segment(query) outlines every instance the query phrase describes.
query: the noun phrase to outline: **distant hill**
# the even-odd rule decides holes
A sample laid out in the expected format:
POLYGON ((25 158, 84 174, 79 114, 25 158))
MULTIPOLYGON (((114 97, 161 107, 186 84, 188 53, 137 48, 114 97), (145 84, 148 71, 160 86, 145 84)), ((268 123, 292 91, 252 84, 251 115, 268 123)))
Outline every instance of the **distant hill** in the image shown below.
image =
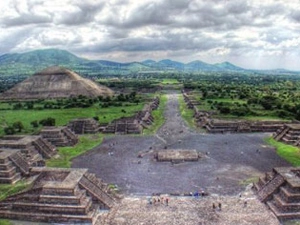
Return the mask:
POLYGON ((294 73, 294 72, 286 70, 268 70, 264 71, 256 70, 249 70, 236 66, 229 62, 213 64, 206 63, 198 60, 192 62, 186 63, 179 62, 168 59, 165 59, 160 61, 156 61, 149 59, 139 62, 122 63, 104 60, 90 60, 78 57, 75 55, 65 50, 55 49, 46 49, 44 50, 38 50, 22 53, 5 54, 0 57, 0 77, 12 75, 31 75, 45 68, 52 66, 62 66, 72 70, 82 75, 89 76, 102 74, 109 75, 123 75, 141 72, 154 71, 158 71, 163 72, 167 71, 176 72, 185 72, 194 73, 210 71, 211 72, 255 72, 268 74, 277 73, 283 74, 294 73))

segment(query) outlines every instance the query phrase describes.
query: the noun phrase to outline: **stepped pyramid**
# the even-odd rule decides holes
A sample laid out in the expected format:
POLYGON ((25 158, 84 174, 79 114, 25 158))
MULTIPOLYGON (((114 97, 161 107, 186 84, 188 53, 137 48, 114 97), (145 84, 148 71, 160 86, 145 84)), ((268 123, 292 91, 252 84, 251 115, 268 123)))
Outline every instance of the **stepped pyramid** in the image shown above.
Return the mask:
POLYGON ((70 70, 61 67, 53 66, 45 69, 37 73, 18 84, 13 87, 0 95, 0 100, 28 100, 52 98, 67 98, 80 95, 89 97, 108 96, 113 94, 112 90, 104 86, 99 85, 93 81, 83 78, 74 72, 70 70))
POLYGON ((277 131, 273 136, 275 140, 284 142, 284 143, 292 145, 299 146, 300 144, 300 124, 287 124, 282 127, 282 128, 277 130, 277 131))
POLYGON ((0 183, 13 184, 20 180, 21 176, 25 176, 29 175, 29 165, 22 156, 22 154, 18 151, 12 151, 9 149, 0 149, 0 183))
POLYGON ((254 188, 257 192, 259 200, 267 204, 271 210, 276 215, 279 220, 283 221, 285 220, 300 219, 300 168, 286 167, 281 167, 277 168, 274 168, 272 172, 266 173, 264 177, 261 177, 258 182, 254 184, 254 188))
POLYGON ((74 169, 52 168, 48 168, 34 167, 30 173, 35 179, 28 189, 11 196, 0 202, 0 218, 14 219, 19 220, 28 220, 40 222, 61 223, 76 224, 74 223, 87 224, 94 224, 101 209, 110 209, 118 203, 118 199, 110 192, 108 185, 104 183, 94 175, 87 172, 87 169, 74 169))

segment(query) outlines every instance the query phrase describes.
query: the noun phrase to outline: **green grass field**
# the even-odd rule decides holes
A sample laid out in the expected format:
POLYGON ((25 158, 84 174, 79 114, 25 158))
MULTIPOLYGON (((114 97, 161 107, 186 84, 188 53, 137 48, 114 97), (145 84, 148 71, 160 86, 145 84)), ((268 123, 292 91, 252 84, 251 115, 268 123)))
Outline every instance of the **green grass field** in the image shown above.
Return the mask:
POLYGON ((196 129, 196 127, 194 121, 193 114, 194 116, 194 111, 192 109, 188 109, 185 102, 184 101, 183 96, 181 95, 179 95, 179 104, 180 112, 182 117, 185 121, 189 127, 196 129))
POLYGON ((9 196, 17 193, 27 188, 29 188, 30 185, 27 183, 23 181, 20 181, 15 184, 12 185, 8 184, 1 184, 0 187, 0 201, 5 199, 5 198, 9 196))
POLYGON ((9 220, 1 219, 0 220, 0 225, 12 225, 12 224, 9 220))
POLYGON ((71 163, 72 159, 88 151, 97 146, 102 142, 104 135, 102 134, 86 134, 88 135, 83 135, 79 137, 79 143, 76 145, 72 147, 62 147, 58 148, 58 157, 52 158, 48 160, 47 159, 46 166, 49 167, 71 168, 71 163))
POLYGON ((154 122, 148 129, 144 129, 143 134, 148 135, 156 133, 157 130, 164 124, 165 120, 164 116, 164 112, 166 105, 167 101, 167 97, 166 95, 162 95, 160 98, 160 102, 159 106, 157 110, 152 111, 152 115, 154 118, 154 122))
POLYGON ((163 79, 159 82, 164 85, 173 84, 180 84, 180 82, 176 79, 163 79))
MULTIPOLYGON (((115 106, 111 106, 107 108, 102 108, 97 105, 87 108, 81 108, 59 109, 54 109, 32 110, 2 110, 0 117, 0 126, 4 123, 10 125, 17 121, 21 121, 24 125, 24 129, 23 133, 32 133, 35 131, 30 124, 33 120, 41 120, 50 117, 55 118, 57 127, 58 126, 66 125, 70 120, 77 118, 91 118, 95 116, 99 116, 99 123, 107 123, 115 119, 132 115, 136 112, 140 110, 144 107, 144 101, 138 104, 134 103, 127 106, 121 106, 117 107, 115 106)), ((3 129, 0 129, 0 136, 4 134, 3 129)))
POLYGON ((283 158, 294 166, 300 166, 300 149, 297 147, 290 145, 285 144, 281 142, 279 142, 275 140, 271 137, 267 138, 264 140, 269 144, 275 147, 278 155, 283 158))

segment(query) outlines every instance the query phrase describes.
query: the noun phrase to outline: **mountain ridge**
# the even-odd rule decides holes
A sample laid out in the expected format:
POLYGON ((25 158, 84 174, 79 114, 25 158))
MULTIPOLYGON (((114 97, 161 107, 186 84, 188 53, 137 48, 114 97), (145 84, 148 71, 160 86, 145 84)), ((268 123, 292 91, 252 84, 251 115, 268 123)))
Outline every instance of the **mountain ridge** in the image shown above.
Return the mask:
POLYGON ((272 73, 273 71, 277 73, 291 73, 298 72, 283 69, 265 70, 257 70, 245 69, 235 65, 227 61, 213 64, 207 63, 200 60, 196 60, 186 63, 184 63, 170 59, 164 59, 157 61, 150 59, 138 62, 131 62, 125 63, 106 60, 91 60, 79 57, 72 53, 66 50, 56 49, 43 49, 31 51, 23 53, 8 53, 0 56, 0 76, 15 74, 31 75, 40 70, 47 67, 56 65, 57 66, 62 66, 72 70, 79 71, 84 74, 90 75, 95 73, 118 74, 126 74, 151 71, 162 71, 195 72, 193 73, 202 72, 261 72, 272 73))

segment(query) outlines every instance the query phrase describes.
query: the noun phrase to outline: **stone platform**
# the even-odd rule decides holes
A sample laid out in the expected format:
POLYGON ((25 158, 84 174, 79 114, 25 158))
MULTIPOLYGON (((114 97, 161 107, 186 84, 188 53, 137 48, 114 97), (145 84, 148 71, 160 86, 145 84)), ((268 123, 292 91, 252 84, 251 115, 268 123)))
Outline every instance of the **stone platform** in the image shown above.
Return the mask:
POLYGON ((29 166, 28 164, 23 158, 20 151, 12 151, 8 149, 1 149, 0 152, 0 183, 3 184, 3 183, 8 184, 13 184, 20 180, 22 176, 25 176, 29 174, 29 166))
POLYGON ((50 127, 45 127, 41 130, 40 135, 49 142, 55 146, 59 147, 68 146, 73 146, 77 144, 78 142, 78 137, 67 127, 58 127, 48 126, 50 127))
POLYGON ((298 146, 300 145, 300 124, 287 124, 282 127, 282 128, 277 130, 277 131, 273 136, 275 140, 283 142, 287 144, 298 146))
POLYGON ((73 169, 51 168, 46 168, 36 167, 31 170, 30 175, 35 178, 32 183, 31 188, 11 196, 0 202, 0 218, 19 220, 27 220, 40 222, 61 223, 83 223, 94 224, 101 209, 109 209, 115 205, 118 200, 110 191, 109 187, 94 175, 87 172, 87 169, 73 169))
POLYGON ((256 190, 259 200, 267 204, 271 210, 276 215, 279 220, 283 221, 287 220, 300 219, 300 168, 288 167, 282 167, 278 168, 274 168, 272 172, 264 174, 266 175, 260 178, 258 182, 254 185, 254 189, 256 190))
POLYGON ((174 150, 163 150, 157 151, 156 155, 155 153, 155 159, 156 157, 157 161, 166 161, 175 162, 194 161, 198 161, 200 157, 200 154, 195 150, 187 150, 178 149, 174 150))
POLYGON ((92 118, 77 118, 79 119, 75 119, 69 122, 68 127, 71 130, 76 134, 91 134, 99 132, 100 127, 98 121, 92 118))
POLYGON ((37 135, 30 136, 14 135, 7 135, 9 136, 4 136, 0 141, 0 149, 3 149, 20 150, 23 157, 31 166, 43 166, 44 164, 44 159, 50 158, 54 156, 55 155, 57 151, 55 147, 50 143, 48 141, 37 135))

